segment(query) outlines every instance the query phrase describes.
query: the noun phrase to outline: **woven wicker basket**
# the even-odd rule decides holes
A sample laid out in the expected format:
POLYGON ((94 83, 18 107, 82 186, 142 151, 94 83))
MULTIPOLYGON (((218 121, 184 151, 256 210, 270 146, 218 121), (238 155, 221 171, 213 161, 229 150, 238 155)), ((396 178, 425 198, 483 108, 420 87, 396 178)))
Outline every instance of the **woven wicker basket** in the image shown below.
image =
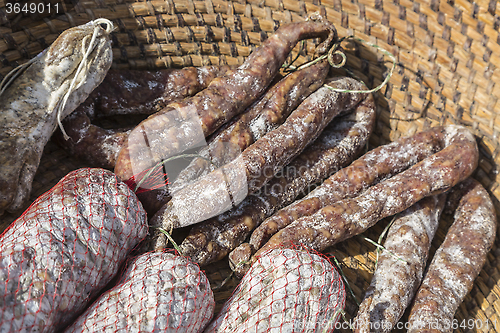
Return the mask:
MULTIPOLYGON (((242 0, 238 1, 212 0, 163 0, 140 2, 125 0, 85 0, 69 2, 50 0, 54 4, 59 2, 64 13, 26 16, 6 14, 5 0, 0 0, 0 78, 17 65, 28 60, 50 44, 65 29, 101 17, 111 19, 118 28, 113 34, 114 67, 119 68, 148 69, 213 64, 238 64, 273 31, 281 24, 303 20, 310 12, 321 11, 336 26, 340 36, 354 35, 395 55, 397 64, 388 85, 376 94, 378 122, 370 144, 376 146, 432 126, 455 123, 467 126, 477 137, 481 154, 478 168, 474 175, 490 192, 500 214, 500 178, 497 174, 500 161, 498 138, 500 123, 496 110, 500 92, 500 72, 495 64, 500 64, 500 6, 496 0, 471 2, 464 0, 391 1, 371 0, 242 0)), ((500 248, 497 240, 473 289, 459 309, 456 316, 459 331, 500 331, 500 248), (470 319, 475 319, 476 325, 470 326, 470 319)), ((356 298, 360 301, 371 279, 376 257, 373 246, 359 236, 336 246, 330 251, 339 261, 356 298)), ((347 67, 372 87, 382 83, 392 64, 378 49, 364 44, 350 42, 344 45, 347 51, 347 67)), ((45 151, 34 184, 32 200, 50 188, 69 171, 85 165, 72 159, 50 142, 45 151)), ((210 267, 207 272, 213 285, 220 283, 230 272, 226 261, 210 267)), ((215 293, 219 308, 238 281, 232 279, 215 293)), ((308 42, 298 62, 308 61, 314 49, 314 43, 308 42)), ((355 315, 357 307, 354 297, 348 296, 347 319, 355 315)), ((382 221, 363 236, 376 239, 385 225, 382 221)), ((444 238, 449 221, 443 221, 437 236, 437 242, 444 238)), ((6 215, 0 221, 3 228, 17 216, 6 215)))

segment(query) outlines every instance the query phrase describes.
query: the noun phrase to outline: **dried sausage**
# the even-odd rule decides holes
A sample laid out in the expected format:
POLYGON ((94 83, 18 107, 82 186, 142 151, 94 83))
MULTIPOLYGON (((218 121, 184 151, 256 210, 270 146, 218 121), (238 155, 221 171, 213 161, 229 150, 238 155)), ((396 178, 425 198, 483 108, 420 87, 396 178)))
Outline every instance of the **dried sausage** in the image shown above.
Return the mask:
POLYGON ((446 200, 446 193, 424 198, 400 214, 394 221, 388 232, 383 251, 378 260, 375 272, 354 320, 354 332, 358 333, 365 332, 390 332, 395 328, 397 323, 412 300, 421 282, 428 256, 432 240, 438 227, 440 216, 446 200))
POLYGON ((452 332, 454 314, 466 295, 472 288, 474 280, 478 275, 494 242, 497 224, 495 209, 488 193, 479 182, 470 178, 457 186, 452 192, 459 192, 461 198, 455 212, 454 221, 441 245, 436 252, 431 263, 428 268, 421 285, 415 297, 414 303, 409 318, 409 332, 452 332))
POLYGON ((283 25, 258 48, 252 52, 242 65, 213 80, 206 89, 192 97, 180 102, 172 103, 167 107, 144 121, 132 131, 119 155, 115 168, 115 173, 123 180, 131 179, 135 175, 152 167, 164 159, 177 154, 198 143, 203 142, 205 137, 211 134, 234 116, 242 112, 265 91, 276 75, 291 50, 298 41, 306 38, 321 37, 326 38, 324 42, 318 46, 317 52, 326 52, 337 37, 336 29, 328 22, 307 21, 283 25))
POLYGON ((373 96, 368 95, 366 99, 351 113, 330 124, 316 141, 308 147, 258 192, 249 196, 241 203, 229 211, 194 226, 180 246, 183 254, 188 256, 202 266, 221 259, 240 244, 256 226, 267 217, 271 215, 281 207, 291 202, 311 186, 325 178, 340 168, 350 163, 361 151, 367 142, 375 122, 375 106, 373 96))
POLYGON ((58 37, 50 47, 38 55, 21 75, 5 90, 0 99, 0 216, 6 210, 13 212, 23 208, 29 197, 34 176, 39 164, 42 153, 45 146, 56 127, 58 119, 62 119, 74 110, 104 78, 112 62, 112 52, 109 34, 113 25, 107 20, 100 19, 66 30, 58 37), (85 69, 76 74, 84 62, 86 63, 85 69), (106 30, 100 26, 104 22, 109 26, 106 30), (88 48, 93 46, 93 51, 86 56, 88 48), (90 46, 91 36, 95 36, 94 44, 90 46))
POLYGON ((319 251, 362 232, 384 217, 390 216, 400 212, 427 196, 442 193, 470 176, 477 166, 478 160, 478 150, 474 136, 465 127, 454 125, 441 127, 445 148, 408 169, 392 177, 369 188, 357 197, 345 199, 324 207, 311 215, 300 218, 273 236, 256 254, 278 245, 302 243, 319 251))
POLYGON ((216 76, 221 75, 228 70, 229 66, 208 66, 199 68, 189 67, 181 69, 168 69, 156 71, 122 70, 110 70, 103 81, 75 111, 63 120, 63 125, 69 139, 64 138, 62 132, 57 130, 51 138, 71 155, 87 163, 93 167, 114 168, 118 154, 128 136, 131 129, 105 129, 92 123, 96 118, 119 115, 144 114, 148 115, 158 111, 170 103, 191 96, 205 88, 216 76))

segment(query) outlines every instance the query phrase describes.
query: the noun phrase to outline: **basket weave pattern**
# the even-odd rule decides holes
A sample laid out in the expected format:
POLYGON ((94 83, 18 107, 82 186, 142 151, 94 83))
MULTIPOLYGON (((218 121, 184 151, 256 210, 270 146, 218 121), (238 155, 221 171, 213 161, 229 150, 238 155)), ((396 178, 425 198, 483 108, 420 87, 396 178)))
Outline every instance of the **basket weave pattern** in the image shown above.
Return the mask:
MULTIPOLYGON (((500 4, 496 0, 469 2, 465 0, 390 1, 374 0, 315 0, 307 1, 285 0, 247 0, 235 1, 213 0, 162 0, 145 2, 101 0, 83 0, 64 4, 65 13, 61 15, 27 17, 8 15, 5 10, 5 0, 0 0, 0 79, 14 67, 26 61, 48 46, 65 29, 102 17, 112 20, 117 28, 113 33, 114 68, 149 69, 217 64, 239 64, 272 32, 285 23, 303 20, 309 13, 320 11, 335 25, 340 36, 353 35, 390 52, 396 57, 397 65, 388 85, 376 94, 378 120, 370 145, 377 146, 432 126, 455 123, 467 126, 477 137, 480 150, 479 166, 474 175, 492 195, 496 208, 500 212, 499 140, 500 116, 496 115, 500 94, 500 4)), ((497 241, 473 289, 457 312, 457 321, 474 319, 482 323, 482 329, 458 327, 457 332, 480 331, 500 332, 500 248, 497 241)), ((356 297, 360 300, 369 283, 375 260, 374 247, 358 237, 331 249, 341 263, 356 297)), ((390 60, 375 48, 357 43, 343 43, 347 56, 347 67, 372 88, 382 82, 391 66, 390 60)), ((34 183, 33 199, 49 188, 70 170, 83 166, 53 145, 48 144, 34 183)), ((221 263, 208 272, 212 280, 224 279, 228 268, 221 263)), ((311 59, 315 43, 309 40, 297 63, 311 59)), ((219 304, 228 297, 234 282, 215 293, 219 304)), ((348 296, 347 312, 349 317, 355 314, 357 306, 348 296)), ((384 225, 371 228, 367 237, 375 238, 384 225)), ((437 233, 438 240, 444 238, 447 229, 444 224, 437 233)), ((0 221, 4 226, 16 217, 7 215, 0 221)))

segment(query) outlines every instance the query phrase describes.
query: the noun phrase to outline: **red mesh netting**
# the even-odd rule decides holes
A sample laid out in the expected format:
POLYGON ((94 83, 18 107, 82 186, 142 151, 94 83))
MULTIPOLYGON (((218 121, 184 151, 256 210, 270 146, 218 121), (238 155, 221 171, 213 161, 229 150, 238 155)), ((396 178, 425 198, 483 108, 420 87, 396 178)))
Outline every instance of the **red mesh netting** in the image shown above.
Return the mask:
POLYGON ((197 265, 191 262, 187 258, 164 252, 155 252, 141 255, 132 260, 117 285, 99 297, 87 311, 66 331, 68 332, 177 332, 188 333, 201 332, 212 318, 215 304, 214 297, 207 278, 197 265))
POLYGON ((298 249, 289 249, 277 248, 266 252, 255 262, 243 278, 231 297, 225 304, 217 317, 204 332, 256 332, 280 332, 284 333, 299 332, 333 332, 335 324, 345 304, 345 290, 343 282, 337 271, 329 261, 321 255, 298 249))
POLYGON ((87 306, 89 302, 114 276, 130 251, 147 233, 146 216, 144 210, 133 192, 112 173, 101 169, 80 169, 70 173, 50 190, 41 196, 5 231, 0 239, 0 279, 5 282, 0 290, 0 332, 23 332, 28 331, 53 332, 68 324, 87 306))

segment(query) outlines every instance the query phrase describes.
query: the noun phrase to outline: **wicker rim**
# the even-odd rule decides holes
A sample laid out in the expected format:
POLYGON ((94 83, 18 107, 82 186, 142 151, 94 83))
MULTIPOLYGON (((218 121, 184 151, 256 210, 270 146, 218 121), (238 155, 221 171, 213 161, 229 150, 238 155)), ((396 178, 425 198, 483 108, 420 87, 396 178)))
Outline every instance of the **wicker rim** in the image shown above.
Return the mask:
MULTIPOLYGON (((168 67, 199 66, 209 64, 238 64, 279 25, 302 20, 308 13, 320 11, 337 27, 340 36, 354 35, 389 51, 397 57, 397 67, 386 87, 376 94, 378 122, 370 144, 377 146, 432 126, 455 123, 467 126, 477 137, 481 155, 478 168, 474 175, 491 193, 497 210, 500 214, 500 190, 497 166, 500 161, 498 135, 500 120, 496 111, 500 90, 500 72, 497 67, 500 62, 500 7, 496 0, 475 2, 431 0, 420 2, 397 0, 392 2, 374 1, 310 0, 306 1, 284 0, 261 0, 233 1, 216 0, 116 1, 106 0, 82 1, 65 6, 65 14, 57 16, 17 17, 6 13, 4 0, 0 2, 0 77, 16 66, 28 60, 50 44, 65 29, 102 16, 114 21, 118 29, 113 33, 115 68, 150 69, 168 67)), ((500 248, 497 241, 473 289, 457 313, 457 320, 473 318, 489 324, 489 330, 500 332, 500 248)), ((373 246, 355 238, 333 249, 342 262, 355 293, 360 299, 370 280, 374 261, 373 246)), ((345 48, 348 56, 347 67, 371 87, 381 84, 390 67, 381 53, 374 49, 357 43, 345 43, 345 48)), ((33 198, 46 190, 71 169, 82 166, 51 145, 46 151, 34 185, 33 198)), ((315 44, 309 41, 298 62, 310 60, 315 44)), ((443 236, 447 228, 441 227, 437 237, 443 236)), ((377 226, 370 235, 377 235, 377 226)))

